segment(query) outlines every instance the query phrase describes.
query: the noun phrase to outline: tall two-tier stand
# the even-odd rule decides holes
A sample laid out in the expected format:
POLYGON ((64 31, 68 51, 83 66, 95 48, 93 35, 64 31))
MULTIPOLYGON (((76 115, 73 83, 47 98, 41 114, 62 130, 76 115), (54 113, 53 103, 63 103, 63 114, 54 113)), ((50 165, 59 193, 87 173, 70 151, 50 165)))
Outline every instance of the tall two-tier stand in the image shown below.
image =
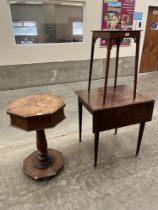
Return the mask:
POLYGON ((117 128, 131 125, 139 123, 140 125, 137 147, 136 152, 136 156, 138 156, 145 125, 146 121, 151 121, 153 112, 154 104, 154 100, 137 92, 137 87, 138 67, 139 57, 140 37, 141 31, 93 31, 92 38, 91 54, 90 63, 88 90, 75 91, 78 97, 79 115, 79 140, 81 143, 82 125, 82 105, 89 111, 92 116, 92 130, 94 134, 94 166, 98 165, 97 164, 98 149, 99 139, 99 133, 106 130, 115 129, 115 135, 117 132, 117 128), (134 80, 133 91, 124 85, 117 85, 118 69, 119 58, 120 44, 124 38, 133 38, 136 44, 135 61, 134 76, 134 80), (107 55, 105 73, 105 77, 104 86, 100 88, 91 89, 92 74, 95 43, 98 38, 105 39, 107 44, 107 55), (116 60, 115 71, 114 86, 108 88, 108 78, 110 62, 110 58, 111 50, 114 43, 116 46, 116 60))

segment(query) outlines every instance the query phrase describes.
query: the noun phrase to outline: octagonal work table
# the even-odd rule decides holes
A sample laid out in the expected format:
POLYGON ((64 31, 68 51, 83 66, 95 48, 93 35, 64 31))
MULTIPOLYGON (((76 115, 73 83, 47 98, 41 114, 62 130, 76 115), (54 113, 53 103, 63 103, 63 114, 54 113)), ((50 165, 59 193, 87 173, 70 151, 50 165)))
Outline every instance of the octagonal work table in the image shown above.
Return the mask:
POLYGON ((64 110, 65 104, 61 98, 57 96, 43 94, 39 95, 34 95, 22 98, 15 101, 10 104, 8 108, 7 113, 10 115, 11 125, 26 131, 36 131, 36 137, 37 151, 34 152, 28 157, 24 160, 24 165, 23 169, 25 174, 31 177, 36 180, 49 177, 54 176, 63 168, 64 164, 64 160, 61 152, 56 150, 47 148, 47 142, 45 133, 44 129, 53 127, 65 119, 64 110))

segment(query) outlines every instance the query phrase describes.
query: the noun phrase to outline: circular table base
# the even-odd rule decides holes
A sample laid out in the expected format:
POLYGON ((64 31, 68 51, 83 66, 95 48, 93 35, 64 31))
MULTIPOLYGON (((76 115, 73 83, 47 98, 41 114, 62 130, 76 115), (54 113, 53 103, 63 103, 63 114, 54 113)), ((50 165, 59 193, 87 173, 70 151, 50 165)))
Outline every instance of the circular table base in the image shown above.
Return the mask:
POLYGON ((53 159, 53 164, 47 168, 45 169, 41 169, 37 168, 33 165, 33 161, 34 161, 36 154, 37 156, 37 151, 34 152, 24 160, 24 164, 23 169, 24 173, 32 178, 37 180, 41 179, 55 176, 63 167, 64 165, 64 161, 63 156, 61 152, 53 149, 48 149, 48 153, 53 159))

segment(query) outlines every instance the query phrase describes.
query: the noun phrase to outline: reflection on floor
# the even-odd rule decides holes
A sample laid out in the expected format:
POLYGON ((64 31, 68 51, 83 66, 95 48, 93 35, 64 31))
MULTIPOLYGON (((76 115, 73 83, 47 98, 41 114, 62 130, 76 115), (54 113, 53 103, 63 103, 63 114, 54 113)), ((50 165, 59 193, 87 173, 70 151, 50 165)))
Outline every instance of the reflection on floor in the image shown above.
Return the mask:
MULTIPOLYGON (((83 89, 87 88, 87 82, 79 82, 75 83, 15 90, 5 91, 0 91, 0 122, 1 126, 0 139, 0 178, 1 182, 0 193, 0 209, 13 209, 17 210, 26 209, 74 210, 78 210, 82 209, 87 210, 126 210, 157 210, 158 206, 157 192, 158 192, 158 117, 158 107, 156 102, 154 113, 153 121, 147 124, 145 131, 139 158, 134 158, 138 129, 138 125, 119 129, 116 137, 113 130, 101 133, 99 149, 98 164, 97 168, 93 168, 93 136, 91 130, 91 117, 88 112, 84 109, 83 128, 83 141, 80 145, 78 142, 78 126, 77 99, 74 90, 83 89), (6 115, 6 108, 9 102, 21 97, 39 93, 49 93, 61 96, 66 103, 66 109, 65 111, 67 119, 63 121, 60 125, 53 129, 46 130, 47 134, 49 147, 53 147, 63 152, 65 160, 65 169, 56 178, 49 181, 36 182, 25 176, 22 171, 22 165, 24 158, 28 156, 35 148, 35 133, 27 133, 18 129, 9 127, 9 116, 6 115)), ((152 73, 139 76, 138 90, 158 101, 158 73, 152 73)), ((118 79, 120 84, 124 83, 132 87, 133 83, 133 77, 124 77, 118 79)), ((93 81, 93 87, 98 87, 103 85, 103 80, 93 81)), ((112 85, 112 78, 110 82, 112 85)))

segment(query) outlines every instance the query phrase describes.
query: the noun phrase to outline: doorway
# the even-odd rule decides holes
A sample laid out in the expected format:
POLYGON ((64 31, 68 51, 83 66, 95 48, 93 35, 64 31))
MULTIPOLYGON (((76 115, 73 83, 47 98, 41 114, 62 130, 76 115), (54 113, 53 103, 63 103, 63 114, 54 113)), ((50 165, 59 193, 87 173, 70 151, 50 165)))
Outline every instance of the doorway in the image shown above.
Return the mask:
POLYGON ((141 60, 140 65, 140 73, 144 73, 149 72, 158 71, 158 7, 152 6, 150 6, 148 10, 148 13, 146 27, 144 43, 143 47, 141 60))

